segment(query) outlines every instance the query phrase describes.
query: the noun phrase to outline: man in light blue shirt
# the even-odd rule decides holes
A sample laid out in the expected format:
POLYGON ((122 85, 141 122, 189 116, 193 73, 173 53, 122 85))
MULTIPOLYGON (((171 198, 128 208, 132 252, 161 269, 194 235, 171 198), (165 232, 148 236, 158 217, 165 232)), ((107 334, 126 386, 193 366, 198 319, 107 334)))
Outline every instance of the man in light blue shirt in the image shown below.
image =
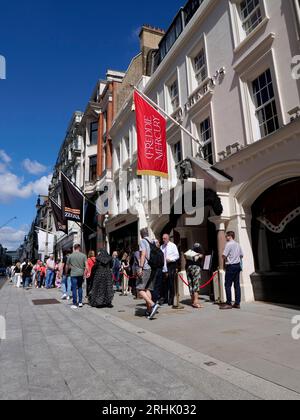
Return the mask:
POLYGON ((240 309, 241 297, 240 276, 242 264, 242 260, 244 256, 241 246, 235 241, 235 232, 227 232, 226 237, 227 243, 223 254, 223 258, 226 269, 225 287, 226 291, 227 301, 226 305, 225 305, 220 308, 224 310, 229 309, 240 309), (232 305, 232 285, 234 285, 235 291, 235 303, 236 304, 232 305))

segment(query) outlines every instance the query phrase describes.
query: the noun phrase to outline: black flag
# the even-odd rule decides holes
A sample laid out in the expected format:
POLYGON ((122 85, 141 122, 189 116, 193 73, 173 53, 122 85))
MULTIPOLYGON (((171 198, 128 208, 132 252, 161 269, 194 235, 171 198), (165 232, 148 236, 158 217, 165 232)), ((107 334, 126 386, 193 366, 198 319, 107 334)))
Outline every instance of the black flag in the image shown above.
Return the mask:
POLYGON ((61 231, 65 233, 66 234, 68 234, 68 223, 66 219, 64 217, 62 210, 56 202, 50 198, 50 201, 52 210, 57 231, 61 231))
POLYGON ((83 210, 84 196, 65 175, 61 172, 62 200, 62 207, 63 215, 65 219, 79 223, 83 223, 83 210))

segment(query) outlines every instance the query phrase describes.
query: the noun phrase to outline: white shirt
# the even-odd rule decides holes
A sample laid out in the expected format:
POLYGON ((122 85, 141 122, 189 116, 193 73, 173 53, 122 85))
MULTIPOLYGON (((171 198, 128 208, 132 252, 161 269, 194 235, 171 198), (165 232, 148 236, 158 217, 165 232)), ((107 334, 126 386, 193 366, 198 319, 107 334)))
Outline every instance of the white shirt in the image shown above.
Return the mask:
POLYGON ((177 262, 180 258, 179 252, 177 247, 174 243, 170 242, 166 245, 165 244, 161 246, 161 249, 164 254, 165 258, 165 265, 163 271, 165 273, 169 272, 168 271, 167 264, 167 260, 170 262, 177 262))
POLYGON ((50 259, 51 258, 49 258, 46 263, 47 269, 54 270, 55 268, 55 261, 50 259))
POLYGON ((229 265, 240 264, 243 257, 243 252, 240 245, 236 242, 232 240, 226 244, 225 250, 223 255, 227 258, 227 265, 229 265))

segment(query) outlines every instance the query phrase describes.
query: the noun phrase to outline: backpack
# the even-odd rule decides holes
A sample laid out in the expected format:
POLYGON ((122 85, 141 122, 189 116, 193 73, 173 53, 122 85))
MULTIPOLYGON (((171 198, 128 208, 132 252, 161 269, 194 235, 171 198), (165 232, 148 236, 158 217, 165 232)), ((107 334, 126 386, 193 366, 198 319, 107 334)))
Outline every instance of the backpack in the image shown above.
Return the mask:
POLYGON ((157 246, 146 239, 145 240, 149 243, 150 247, 150 257, 148 261, 148 263, 152 270, 161 269, 164 267, 165 263, 165 259, 164 254, 161 249, 157 247, 157 246))

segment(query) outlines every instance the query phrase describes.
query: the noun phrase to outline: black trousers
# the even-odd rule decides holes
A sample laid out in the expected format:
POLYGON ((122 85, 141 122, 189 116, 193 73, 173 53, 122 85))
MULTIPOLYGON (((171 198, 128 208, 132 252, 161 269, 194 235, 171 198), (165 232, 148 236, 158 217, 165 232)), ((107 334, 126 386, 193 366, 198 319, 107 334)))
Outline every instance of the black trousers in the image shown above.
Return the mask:
POLYGON ((177 264, 175 261, 174 263, 170 263, 167 265, 168 271, 168 273, 164 273, 163 284, 163 293, 164 303, 169 305, 170 306, 174 305, 175 291, 175 280, 177 264))
POLYGON ((88 298, 91 291, 92 291, 94 278, 92 275, 90 278, 86 279, 86 297, 88 298))
POLYGON ((241 290, 240 281, 241 265, 239 264, 235 264, 233 265, 229 265, 226 269, 225 287, 226 291, 227 300, 227 304, 230 305, 232 304, 232 287, 234 284, 235 294, 235 303, 240 306, 241 300, 241 290))

